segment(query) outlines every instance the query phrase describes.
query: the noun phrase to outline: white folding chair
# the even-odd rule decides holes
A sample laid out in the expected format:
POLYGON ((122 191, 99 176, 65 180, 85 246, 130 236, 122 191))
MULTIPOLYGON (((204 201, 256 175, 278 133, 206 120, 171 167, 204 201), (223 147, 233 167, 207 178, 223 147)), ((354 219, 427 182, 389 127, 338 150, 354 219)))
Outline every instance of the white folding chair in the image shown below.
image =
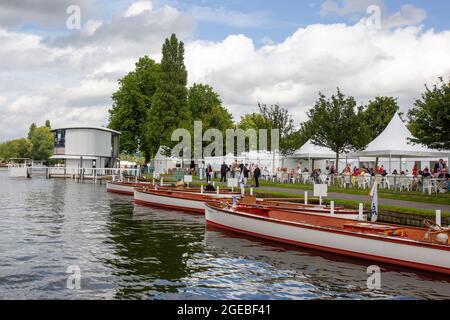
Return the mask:
POLYGON ((433 191, 433 189, 436 194, 437 192, 437 186, 435 182, 435 181, 430 178, 424 178, 423 181, 423 187, 424 193, 426 192, 431 195, 431 194, 433 191))
POLYGON ((344 188, 351 187, 352 183, 351 180, 351 176, 347 175, 346 175, 344 176, 343 177, 343 186, 344 188))
POLYGON ((387 187, 390 191, 390 189, 395 189, 396 187, 395 182, 396 184, 396 180, 394 176, 386 176, 385 180, 386 179, 387 187))
POLYGON ((410 191, 411 189, 411 184, 412 182, 410 178, 406 177, 400 177, 399 182, 400 191, 406 189, 404 190, 410 191))
POLYGON ((357 179, 357 184, 358 188, 366 189, 367 180, 366 179, 364 176, 358 176, 357 179))

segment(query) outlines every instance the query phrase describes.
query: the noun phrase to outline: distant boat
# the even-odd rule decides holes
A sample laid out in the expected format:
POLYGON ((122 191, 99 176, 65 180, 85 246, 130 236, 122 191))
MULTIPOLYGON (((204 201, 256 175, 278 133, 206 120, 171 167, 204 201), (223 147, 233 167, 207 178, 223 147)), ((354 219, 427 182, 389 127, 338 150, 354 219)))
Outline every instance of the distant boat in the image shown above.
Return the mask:
MULTIPOLYGON (((175 190, 179 192, 192 193, 201 193, 201 187, 188 187, 177 189, 174 183, 163 183, 163 185, 159 184, 154 185, 153 183, 149 182, 137 182, 115 181, 111 182, 107 182, 106 187, 107 191, 112 193, 116 193, 130 196, 134 196, 134 190, 137 188, 144 188, 150 190, 175 190)), ((224 187, 223 189, 220 189, 220 196, 226 196, 239 195, 238 193, 234 193, 224 187)), ((203 191, 203 194, 211 194, 215 195, 216 191, 213 192, 203 191)))
MULTIPOLYGON (((142 188, 146 187, 149 188, 153 188, 155 187, 152 183, 148 182, 135 182, 117 181, 113 181, 111 182, 107 182, 106 187, 107 191, 113 193, 121 194, 131 196, 135 195, 134 194, 134 189, 137 188, 142 188)), ((168 183, 163 185, 169 187, 169 186, 173 186, 173 184, 168 183)))
MULTIPOLYGON (((172 189, 161 189, 157 190, 147 189, 135 189, 134 196, 134 200, 136 204, 141 205, 153 206, 198 213, 205 213, 205 202, 231 203, 232 197, 241 195, 228 192, 222 194, 189 192, 172 189)), ((325 206, 309 205, 271 200, 258 199, 254 196, 245 196, 243 199, 236 199, 240 206, 246 206, 256 208, 262 208, 274 210, 285 210, 291 212, 299 212, 318 215, 331 215, 330 208, 325 206)), ((357 211, 339 207, 335 209, 334 216, 339 218, 356 219, 360 219, 357 211)), ((365 213, 362 218, 367 220, 367 216, 365 213)))
POLYGON ((233 196, 237 196, 240 194, 229 192, 221 193, 207 192, 201 193, 200 191, 196 192, 184 190, 168 189, 160 189, 156 190, 148 189, 134 189, 134 200, 136 204, 150 206, 161 207, 178 210, 199 213, 204 213, 205 209, 205 202, 210 201, 229 201, 233 196))
POLYGON ((374 223, 362 222, 330 216, 316 215, 244 206, 240 206, 236 208, 215 202, 208 202, 206 206, 205 216, 208 225, 239 233, 307 248, 348 256, 408 267, 421 270, 450 274, 450 250, 449 237, 450 229, 443 229, 435 225, 429 229, 398 226, 380 223, 374 223))

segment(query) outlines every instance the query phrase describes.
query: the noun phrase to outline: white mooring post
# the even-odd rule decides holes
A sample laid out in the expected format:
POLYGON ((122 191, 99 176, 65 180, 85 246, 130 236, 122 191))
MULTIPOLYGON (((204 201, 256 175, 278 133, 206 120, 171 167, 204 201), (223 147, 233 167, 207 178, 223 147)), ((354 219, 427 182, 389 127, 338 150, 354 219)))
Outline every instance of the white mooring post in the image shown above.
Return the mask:
POLYGON ((163 178, 161 175, 160 182, 160 186, 163 186, 163 178))
POLYGON ((221 194, 220 193, 220 188, 221 187, 217 186, 217 195, 221 194))
POLYGON ((305 191, 304 196, 304 204, 307 205, 308 203, 308 193, 309 192, 305 191))
POLYGON ((155 179, 152 180, 152 185, 155 185, 155 179))
POLYGON ((358 219, 359 221, 363 221, 363 207, 364 207, 363 203, 360 203, 359 206, 359 212, 358 210, 359 214, 358 219))
POLYGON ((334 201, 330 201, 330 214, 333 215, 334 215, 334 201))
POLYGON ((250 188, 250 195, 253 196, 253 188, 250 188))
POLYGON ((441 218, 441 210, 436 210, 436 223, 439 227, 440 226, 442 225, 441 218))
POLYGON ((319 199, 319 205, 322 206, 322 196, 320 196, 319 199))
POLYGON ((205 193, 204 192, 204 186, 202 185, 201 184, 200 189, 201 194, 205 193))

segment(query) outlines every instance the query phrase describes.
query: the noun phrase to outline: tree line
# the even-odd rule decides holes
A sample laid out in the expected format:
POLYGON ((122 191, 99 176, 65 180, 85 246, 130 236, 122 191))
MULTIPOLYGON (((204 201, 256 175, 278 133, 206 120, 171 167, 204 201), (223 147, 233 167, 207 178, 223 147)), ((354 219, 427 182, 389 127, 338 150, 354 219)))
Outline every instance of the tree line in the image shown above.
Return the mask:
POLYGON ((36 160, 47 160, 53 155, 53 135, 50 130, 51 130, 50 120, 47 120, 43 126, 38 126, 34 123, 31 124, 29 129, 28 136, 25 138, 14 139, 0 144, 0 159, 6 160, 14 158, 26 158, 36 160))
MULTIPOLYGON (((365 105, 358 105, 354 97, 346 95, 338 88, 336 93, 328 97, 320 93, 315 103, 307 112, 308 120, 296 126, 292 116, 287 109, 276 104, 272 105, 258 103, 258 112, 244 115, 236 124, 231 114, 223 104, 218 93, 209 85, 197 83, 188 88, 187 83, 188 74, 184 62, 184 45, 174 34, 163 43, 161 63, 157 63, 147 56, 140 58, 134 70, 119 80, 119 90, 112 95, 113 103, 109 119, 109 128, 122 132, 121 141, 121 152, 131 155, 141 151, 147 162, 154 157, 160 146, 172 147, 177 143, 171 141, 171 133, 178 128, 184 128, 192 131, 194 121, 202 120, 204 130, 215 127, 224 133, 228 129, 271 129, 278 129, 280 133, 280 152, 285 156, 291 154, 311 138, 315 145, 327 147, 336 152, 336 164, 341 153, 353 150, 362 150, 385 129, 395 113, 400 110, 396 97, 380 96, 371 100, 365 105)), ((450 95, 450 83, 440 78, 439 82, 431 89, 427 87, 421 98, 417 99, 407 115, 409 121, 408 126, 416 138, 410 143, 421 143, 432 148, 449 151, 450 95)))

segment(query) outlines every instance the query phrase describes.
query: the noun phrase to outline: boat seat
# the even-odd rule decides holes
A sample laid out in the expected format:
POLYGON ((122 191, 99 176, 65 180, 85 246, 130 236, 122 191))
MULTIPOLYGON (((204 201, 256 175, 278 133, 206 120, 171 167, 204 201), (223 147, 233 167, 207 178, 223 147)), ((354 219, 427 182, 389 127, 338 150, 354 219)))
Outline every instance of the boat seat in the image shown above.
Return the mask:
POLYGON ((255 195, 251 196, 253 195, 245 195, 241 201, 242 204, 247 205, 253 205, 257 204, 257 199, 255 195))
POLYGON ((373 234, 383 234, 389 236, 401 236, 401 237, 405 236, 405 228, 403 227, 388 226, 382 225, 378 225, 366 223, 361 223, 359 224, 344 224, 344 230, 356 232, 368 233, 373 234))

